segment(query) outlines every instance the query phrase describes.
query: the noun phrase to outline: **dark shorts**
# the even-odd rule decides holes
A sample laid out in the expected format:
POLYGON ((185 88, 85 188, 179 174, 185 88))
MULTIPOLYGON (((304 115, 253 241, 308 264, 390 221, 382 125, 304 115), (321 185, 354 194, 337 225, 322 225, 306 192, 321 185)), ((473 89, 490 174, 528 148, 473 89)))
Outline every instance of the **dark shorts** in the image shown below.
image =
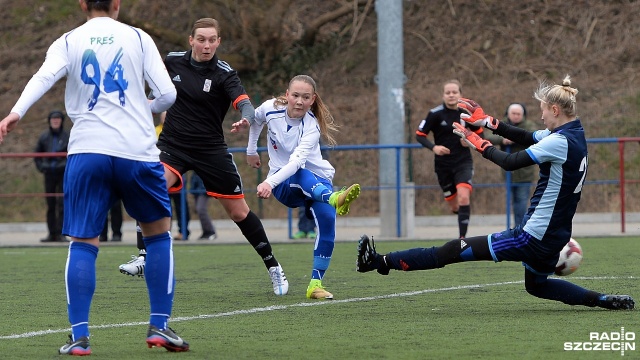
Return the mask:
POLYGON ((550 275, 554 273, 559 257, 559 249, 554 249, 525 232, 520 226, 512 229, 488 235, 488 243, 491 254, 495 262, 506 261, 521 261, 527 269, 538 275, 550 275))
POLYGON ((472 162, 464 161, 454 166, 446 167, 443 166, 434 168, 440 186, 443 192, 445 199, 448 199, 454 196, 457 192, 456 186, 460 184, 464 184, 471 188, 472 184, 472 179, 474 171, 472 162))
POLYGON ((180 184, 174 184, 170 190, 179 190, 182 186, 182 179, 181 175, 192 169, 203 181, 207 194, 213 197, 220 198, 244 198, 242 181, 233 158, 233 154, 227 152, 218 154, 204 153, 192 151, 183 151, 165 144, 158 143, 158 147, 161 151, 160 156, 160 160, 163 164, 180 177, 180 184))

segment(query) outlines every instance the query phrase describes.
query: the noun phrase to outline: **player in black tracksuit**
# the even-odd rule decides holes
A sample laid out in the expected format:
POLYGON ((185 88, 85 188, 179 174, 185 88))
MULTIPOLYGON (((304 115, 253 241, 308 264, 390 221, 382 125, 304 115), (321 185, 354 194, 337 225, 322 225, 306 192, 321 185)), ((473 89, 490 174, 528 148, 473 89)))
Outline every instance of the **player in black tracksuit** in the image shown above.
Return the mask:
POLYGON ((223 132, 223 121, 230 106, 241 111, 242 117, 250 122, 254 122, 255 110, 236 72, 225 62, 219 59, 215 52, 220 43, 219 26, 215 19, 205 18, 195 22, 189 41, 192 47, 190 51, 169 53, 165 60, 165 64, 177 90, 177 97, 175 102, 167 112, 165 122, 157 144, 161 151, 160 159, 165 166, 165 176, 170 191, 178 191, 183 184, 181 175, 192 169, 203 181, 208 195, 218 199, 231 219, 237 224, 243 234, 261 257, 269 271, 276 295, 285 295, 288 290, 288 284, 281 267, 275 258, 261 221, 249 208, 244 198, 242 182, 232 156, 228 151, 223 132))
MULTIPOLYGON (((470 197, 472 189, 473 163, 470 149, 463 145, 459 136, 455 135, 452 130, 454 122, 461 122, 460 117, 461 111, 456 107, 461 95, 461 88, 458 80, 452 80, 444 83, 443 104, 431 109, 425 119, 421 121, 416 134, 417 141, 435 153, 434 165, 439 184, 442 189, 446 201, 450 206, 451 210, 458 215, 459 233, 460 238, 466 237, 470 215, 470 197), (426 136, 433 132, 434 142, 430 141, 426 136)), ((466 124, 468 128, 481 135, 484 129, 466 124)))

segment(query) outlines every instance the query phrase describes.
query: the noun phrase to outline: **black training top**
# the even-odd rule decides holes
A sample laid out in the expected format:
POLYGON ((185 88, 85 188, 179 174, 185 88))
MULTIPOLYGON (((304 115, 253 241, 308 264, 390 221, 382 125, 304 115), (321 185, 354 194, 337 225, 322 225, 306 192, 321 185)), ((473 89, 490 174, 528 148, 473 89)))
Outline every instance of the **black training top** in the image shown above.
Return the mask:
POLYGON ((167 112, 164 126, 159 138, 159 142, 170 144, 171 146, 213 153, 227 153, 227 147, 225 142, 222 124, 231 104, 237 109, 238 102, 249 98, 236 72, 225 62, 214 55, 213 59, 205 63, 196 63, 191 60, 191 50, 184 52, 170 52, 164 60, 168 72, 177 90, 177 97, 175 102, 167 112))
MULTIPOLYGON (((468 162, 472 162, 471 152, 468 147, 461 146, 461 138, 457 135, 453 133, 453 123, 457 122, 461 123, 460 116, 461 110, 448 108, 441 103, 440 105, 430 110, 427 116, 420 124, 416 133, 418 137, 425 137, 431 132, 433 133, 435 145, 439 145, 447 147, 450 151, 450 155, 434 156, 435 167, 450 167, 460 163, 468 162)), ((482 128, 476 127, 465 123, 466 127, 480 135, 482 132, 482 128)))

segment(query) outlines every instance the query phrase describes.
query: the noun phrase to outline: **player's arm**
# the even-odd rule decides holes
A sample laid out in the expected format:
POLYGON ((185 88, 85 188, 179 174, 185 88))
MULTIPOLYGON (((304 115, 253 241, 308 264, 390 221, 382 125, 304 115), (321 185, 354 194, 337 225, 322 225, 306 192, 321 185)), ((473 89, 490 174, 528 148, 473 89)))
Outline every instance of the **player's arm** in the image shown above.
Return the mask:
POLYGON ((522 151, 512 154, 507 153, 498 149, 488 140, 481 138, 480 136, 464 126, 458 123, 453 123, 454 128, 453 132, 460 137, 472 148, 478 151, 486 158, 508 171, 516 170, 521 168, 535 164, 534 160, 529 155, 526 151, 522 151))
POLYGON ((523 146, 528 147, 536 143, 534 137, 534 133, 526 130, 503 122, 499 122, 498 127, 492 131, 495 134, 501 136, 523 146))
POLYGON ((429 149, 433 151, 435 144, 428 139, 427 136, 429 132, 428 123, 430 123, 431 111, 425 119, 421 121, 416 132, 416 138, 417 142, 421 144, 424 147, 429 149))
POLYGON ((482 154, 483 157, 491 161, 507 171, 511 171, 534 165, 535 163, 526 150, 519 151, 515 153, 508 153, 500 150, 493 146, 486 148, 482 154))

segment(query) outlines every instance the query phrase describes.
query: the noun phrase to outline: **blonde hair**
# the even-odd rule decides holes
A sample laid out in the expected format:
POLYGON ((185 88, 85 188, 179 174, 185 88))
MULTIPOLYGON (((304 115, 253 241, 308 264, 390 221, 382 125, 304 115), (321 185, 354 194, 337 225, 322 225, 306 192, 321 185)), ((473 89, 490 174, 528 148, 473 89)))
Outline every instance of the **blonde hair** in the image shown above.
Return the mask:
POLYGON ((220 26, 218 21, 212 18, 203 18, 196 20, 193 25, 191 32, 191 37, 195 36, 195 33, 197 29, 202 28, 214 28, 218 31, 217 32, 219 38, 221 35, 221 31, 220 26))
MULTIPOLYGON (((324 136, 326 142, 329 146, 333 146, 337 144, 331 132, 337 132, 338 126, 326 105, 323 102, 316 90, 316 83, 309 75, 297 75, 290 80, 289 87, 290 88, 292 83, 296 81, 302 81, 312 86, 314 95, 317 97, 310 109, 317 119, 319 125, 321 136, 324 136)), ((276 107, 281 106, 286 106, 288 102, 284 93, 276 98, 274 103, 276 107)))
POLYGON ((538 88, 534 93, 534 98, 549 105, 558 105, 562 112, 567 116, 571 118, 576 117, 577 111, 576 96, 579 90, 571 87, 571 80, 569 75, 566 75, 561 85, 550 85, 544 82, 541 82, 538 88))

